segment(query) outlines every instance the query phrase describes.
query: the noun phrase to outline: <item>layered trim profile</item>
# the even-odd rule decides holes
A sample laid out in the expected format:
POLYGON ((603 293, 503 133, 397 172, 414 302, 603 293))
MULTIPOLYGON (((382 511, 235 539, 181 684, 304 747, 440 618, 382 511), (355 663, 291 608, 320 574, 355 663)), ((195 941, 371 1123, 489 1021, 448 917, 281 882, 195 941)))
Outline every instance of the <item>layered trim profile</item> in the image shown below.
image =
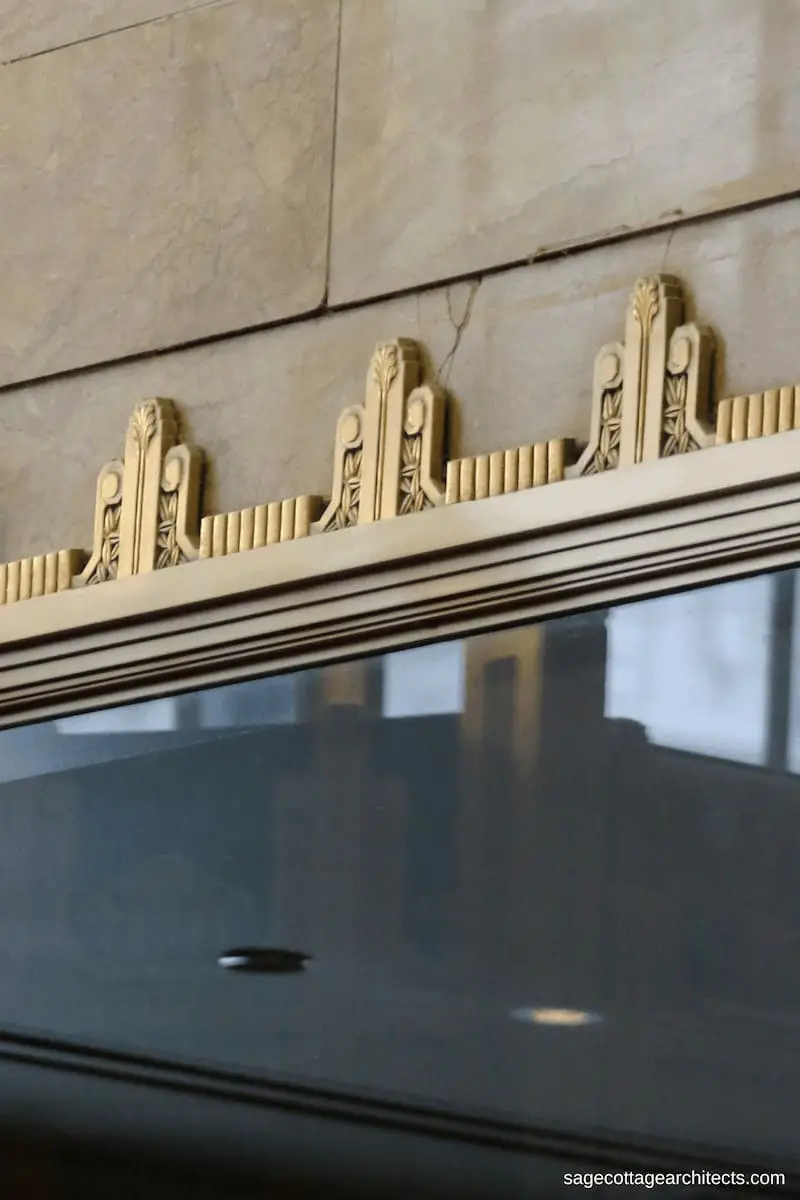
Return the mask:
POLYGON ((92 553, 66 550, 0 567, 0 726, 377 653, 768 570, 795 566, 800 548, 800 387, 790 386, 713 402, 710 385, 713 345, 710 332, 685 320, 680 286, 672 277, 657 277, 637 282, 629 305, 623 341, 602 347, 596 359, 589 441, 582 447, 562 438, 450 461, 444 456, 446 394, 423 375, 420 347, 406 339, 381 344, 370 362, 364 403, 343 410, 335 432, 331 496, 303 495, 201 519, 201 453, 180 442, 173 404, 155 399, 137 407, 127 432, 123 456, 102 469, 97 486, 92 553))

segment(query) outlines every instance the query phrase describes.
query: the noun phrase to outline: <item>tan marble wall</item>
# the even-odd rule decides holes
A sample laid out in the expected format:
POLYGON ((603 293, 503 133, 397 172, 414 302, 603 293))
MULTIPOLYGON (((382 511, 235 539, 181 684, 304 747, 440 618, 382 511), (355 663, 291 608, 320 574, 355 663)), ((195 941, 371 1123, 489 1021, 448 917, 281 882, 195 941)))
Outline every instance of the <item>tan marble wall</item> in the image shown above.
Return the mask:
POLYGON ((109 360, 294 315, 318 307, 325 293, 337 34, 338 0, 237 0, 193 8, 169 20, 155 21, 0 67, 0 264, 0 385, 109 360))
POLYGON ((0 502, 0 561, 90 541, 95 476, 102 462, 120 452, 130 408, 149 394, 175 398, 188 436, 210 454, 206 509, 229 509, 329 487, 334 424, 341 405, 359 399, 374 342, 403 334, 426 344, 432 369, 452 390, 452 452, 470 454, 558 435, 586 436, 592 363, 598 345, 621 334, 627 292, 638 274, 671 270, 685 279, 699 316, 720 333, 725 391, 740 392, 800 380, 795 284, 800 264, 800 116, 800 91, 793 83, 800 42, 799 0, 465 0, 59 0, 0 0, 0 502), (545 247, 545 259, 520 265, 545 247))
POLYGON ((344 0, 333 226, 331 297, 334 302, 380 294, 534 255, 783 194, 800 188, 800 96, 793 67, 800 57, 800 4, 787 0, 558 0, 344 0))

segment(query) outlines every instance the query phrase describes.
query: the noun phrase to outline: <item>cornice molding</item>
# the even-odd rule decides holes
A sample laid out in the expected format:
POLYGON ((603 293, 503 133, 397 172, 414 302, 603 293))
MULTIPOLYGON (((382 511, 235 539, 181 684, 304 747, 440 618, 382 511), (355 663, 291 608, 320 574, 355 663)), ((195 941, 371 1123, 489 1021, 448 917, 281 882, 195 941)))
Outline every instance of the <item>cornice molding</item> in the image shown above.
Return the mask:
POLYGON ((281 547, 190 563, 181 569, 152 571, 92 589, 91 604, 80 588, 1 610, 0 727, 222 683, 384 652, 443 637, 458 637, 682 588, 795 565, 800 551, 800 432, 666 458, 644 469, 604 471, 572 486, 548 487, 495 497, 492 502, 435 507, 410 520, 375 522, 351 530, 348 536, 293 540, 281 547))
POLYGON ((707 328, 684 321, 684 298, 679 280, 662 274, 637 281, 628 306, 623 341, 602 346, 595 361, 589 443, 577 448, 570 439, 558 439, 444 462, 445 392, 423 377, 420 346, 408 338, 379 344, 369 365, 364 403, 346 407, 335 430, 331 497, 304 495, 200 518, 202 453, 180 442, 173 402, 154 398, 136 407, 128 426, 122 458, 105 464, 97 481, 92 552, 70 549, 0 565, 0 605, 116 581, 204 559, 224 557, 275 544, 336 533, 434 508, 473 502, 568 481, 574 490, 583 477, 616 471, 720 445, 762 437, 800 428, 800 387, 793 386, 722 400, 713 408, 710 385, 714 338, 707 328))

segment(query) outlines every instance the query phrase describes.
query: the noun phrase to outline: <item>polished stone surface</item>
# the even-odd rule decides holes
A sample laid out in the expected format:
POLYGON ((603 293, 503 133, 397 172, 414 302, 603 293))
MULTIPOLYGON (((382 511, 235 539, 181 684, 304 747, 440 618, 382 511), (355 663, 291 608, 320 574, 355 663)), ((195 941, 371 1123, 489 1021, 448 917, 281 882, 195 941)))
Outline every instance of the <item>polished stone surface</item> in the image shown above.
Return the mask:
POLYGON ((721 210, 798 189, 800 185, 800 96, 794 84, 794 66, 800 54, 800 7, 767 0, 658 0, 646 5, 629 0, 344 0, 333 224, 331 296, 335 302, 386 293, 523 259, 547 248, 578 245, 677 218, 721 210))
POLYGON ((338 4, 333 0, 238 0, 191 10, 170 21, 158 21, 12 64, 0 71, 0 112, 14 115, 0 122, 0 257, 4 266, 0 299, 0 384, 140 353, 291 316, 317 307, 325 291, 338 4))

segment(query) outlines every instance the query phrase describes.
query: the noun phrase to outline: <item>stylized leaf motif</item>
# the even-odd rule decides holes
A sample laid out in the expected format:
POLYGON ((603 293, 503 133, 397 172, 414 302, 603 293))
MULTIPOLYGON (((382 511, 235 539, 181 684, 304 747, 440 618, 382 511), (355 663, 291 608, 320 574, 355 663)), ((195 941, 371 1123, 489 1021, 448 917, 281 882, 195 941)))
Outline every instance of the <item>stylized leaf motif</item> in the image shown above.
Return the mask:
POLYGON ((179 565, 186 560, 178 541, 177 521, 178 509, 178 491, 161 491, 159 502, 159 521, 157 542, 156 569, 160 569, 179 565))
POLYGON ((384 401, 388 392, 398 373, 398 356, 396 347, 390 344, 380 346, 373 357, 373 374, 381 396, 381 400, 384 401))
POLYGON ((426 508, 432 507, 432 503, 425 493, 422 483, 422 439, 420 434, 404 435, 401 448, 400 493, 399 515, 422 511, 426 508))
POLYGON ((651 324, 658 311, 659 305, 659 283, 657 278, 639 279, 635 286, 633 305, 633 309, 636 320, 645 335, 648 332, 651 324))
POLYGON ((132 419, 131 427, 135 437, 141 449, 145 449, 156 432, 158 419, 157 405, 151 401, 137 408, 132 419))
POLYGON ((360 501, 361 481, 362 451, 360 447, 346 451, 343 461, 342 476, 342 490, 341 501, 335 513, 333 528, 340 529, 351 527, 357 525, 360 501))
POLYGON ((99 561, 91 575, 87 580, 87 585, 105 582, 109 580, 116 579, 118 571, 119 549, 119 529, 121 514, 121 500, 113 504, 107 506, 103 516, 103 527, 102 542, 99 561))
POLYGON ((688 379, 685 372, 678 375, 667 373, 665 381, 665 401, 662 434, 661 457, 667 457, 690 452, 700 448, 698 444, 687 428, 687 397, 688 379))
POLYGON ((606 390, 603 394, 601 405, 601 419, 598 446, 591 461, 585 470, 585 474, 590 475, 616 468, 619 463, 619 459, 622 419, 622 385, 616 388, 606 390))

